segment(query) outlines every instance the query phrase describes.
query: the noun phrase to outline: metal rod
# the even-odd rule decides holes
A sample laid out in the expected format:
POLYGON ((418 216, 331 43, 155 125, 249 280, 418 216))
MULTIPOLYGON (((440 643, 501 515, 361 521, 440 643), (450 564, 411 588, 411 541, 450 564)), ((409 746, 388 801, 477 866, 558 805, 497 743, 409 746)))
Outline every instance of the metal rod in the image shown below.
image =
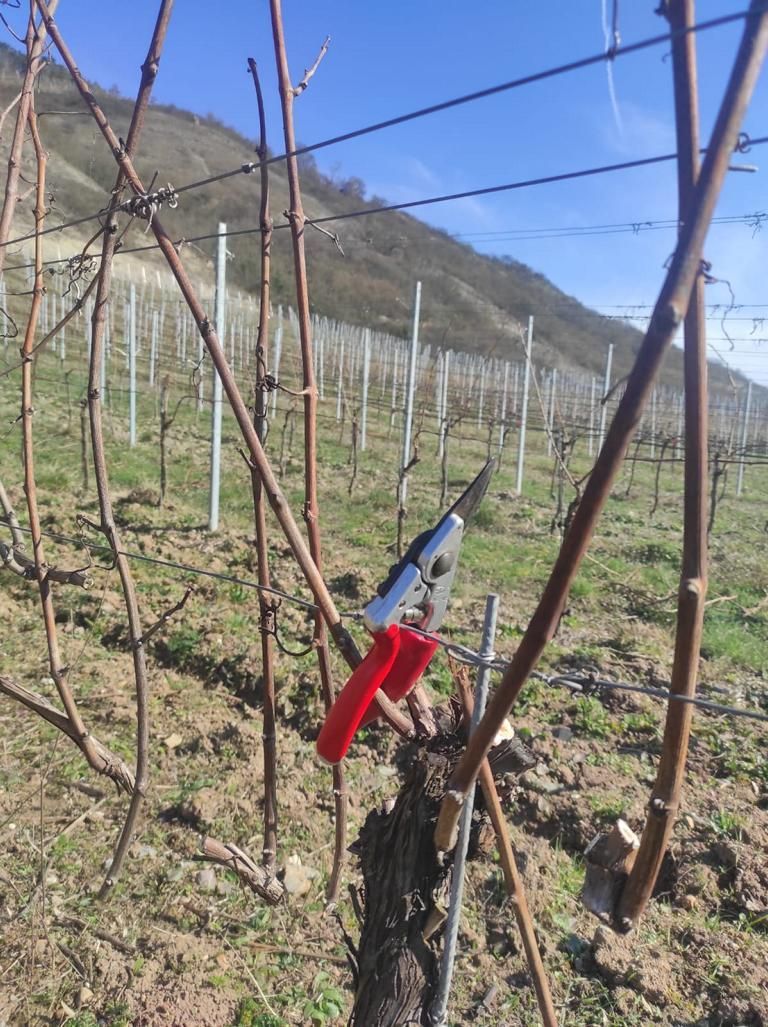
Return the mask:
POLYGON ((136 306, 136 294, 135 285, 131 282, 129 297, 129 321, 128 344, 129 380, 129 444, 131 448, 135 447, 137 438, 136 429, 136 306))
MULTIPOLYGON (((209 520, 208 527, 210 531, 217 531, 219 523, 219 511, 221 464, 221 436, 223 397, 222 382, 218 372, 214 366, 213 371, 213 387, 211 433, 210 489, 209 496, 209 520)), ((223 340, 225 336, 226 270, 226 223, 219 223, 216 268, 215 319, 216 332, 219 338, 223 340)))
MULTIPOLYGON (((458 933, 463 895, 465 867, 472 822, 475 786, 474 784, 467 795, 467 801, 462 813, 459 837, 454 861, 445 937, 444 951, 436 994, 431 1010, 431 1021, 434 1027, 444 1027, 456 956, 458 933)), ((490 662, 494 656, 494 646, 499 600, 496 594, 487 594, 480 655, 490 662)), ((490 676, 490 666, 479 666, 475 694, 475 703, 470 724, 470 737, 485 710, 490 676)))
POLYGON ((506 434, 506 421, 508 397, 509 363, 505 361, 504 368, 503 390, 500 417, 498 452, 500 458, 504 446, 506 434))
POLYGON ((365 328, 364 335, 364 350, 363 371, 362 394, 361 424, 360 445, 361 452, 366 450, 366 436, 370 367, 370 330, 365 328))
POLYGON ((596 378, 592 375, 591 382, 588 441, 588 454, 591 458, 594 454, 594 421, 596 390, 596 378))
POLYGON ((525 367, 524 371, 522 405, 521 406, 516 485, 516 492, 519 496, 522 492, 525 446, 527 417, 531 368, 531 361, 534 317, 529 316, 525 367))
MULTIPOLYGON (((282 351, 283 329, 283 310, 282 305, 278 306, 277 325, 275 340, 273 367, 273 375, 276 381, 280 381, 280 367, 282 351)), ((272 394, 272 416, 275 417, 277 413, 277 406, 278 390, 276 388, 272 394)))
POLYGON ((752 394, 752 382, 749 380, 747 390, 743 415, 741 439, 741 455, 739 463, 737 479, 736 495, 741 496, 743 489, 746 450, 747 444, 750 409, 752 394))
POLYGON ((407 475, 405 471, 410 461, 411 439, 417 356, 419 343, 419 328, 421 297, 421 282, 417 280, 415 292, 410 355, 406 393, 405 422, 403 432, 403 443, 401 467, 401 478, 399 506, 404 507, 407 495, 407 475))
POLYGON ((608 395, 610 390, 611 384, 612 361, 614 344, 610 343, 608 350, 603 388, 603 397, 601 403, 600 423, 598 445, 598 455, 602 449, 603 443, 605 437, 606 421, 608 405, 608 395))

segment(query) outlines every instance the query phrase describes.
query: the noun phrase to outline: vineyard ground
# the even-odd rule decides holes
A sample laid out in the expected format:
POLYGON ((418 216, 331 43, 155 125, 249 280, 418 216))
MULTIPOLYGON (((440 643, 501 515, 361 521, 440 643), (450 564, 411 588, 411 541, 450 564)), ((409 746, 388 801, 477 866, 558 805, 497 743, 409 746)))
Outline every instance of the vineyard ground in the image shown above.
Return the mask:
MULTIPOLYGON (((200 831, 260 853, 262 786, 259 647, 256 594, 247 587, 133 561, 147 625, 162 614, 194 579, 196 593, 151 642, 152 783, 143 822, 121 881, 107 905, 95 898, 125 807, 66 740, 9 701, 0 702, 0 918, 0 1023, 236 1027, 345 1022, 353 986, 339 926, 323 909, 333 837, 330 774, 313 756, 321 714, 313 655, 278 659, 280 867, 300 859, 308 891, 271 910, 238 888, 230 873, 194 861, 200 831)), ((522 780, 507 813, 562 1023, 577 1027, 628 1024, 731 1025, 768 1023, 768 770, 765 725, 696 713, 684 802, 656 897, 635 935, 618 939, 579 906, 584 846, 620 813, 639 831, 660 748, 663 706, 646 698, 619 693, 583 699, 531 682, 513 716, 539 761, 522 780)), ((656 684, 669 678, 681 537, 681 464, 663 468, 659 509, 651 516, 655 467, 639 463, 629 498, 626 472, 618 483, 544 666, 553 670, 596 670, 602 677, 656 684)), ((233 424, 226 414, 221 532, 206 533, 208 414, 184 404, 170 433, 169 495, 159 508, 156 398, 141 395, 139 446, 129 450, 123 396, 106 420, 113 489, 127 550, 253 581, 255 575, 248 479, 233 424)), ((512 655, 557 550, 545 438, 532 434, 524 496, 514 496, 515 434, 466 542, 446 629, 455 640, 477 647, 486 591, 502 596, 498 653, 512 655)), ((768 468, 748 468, 745 494, 736 500, 734 470, 713 533, 702 681, 711 699, 768 710, 768 568, 765 526, 768 468)), ((341 433, 330 400, 320 407, 320 480, 327 577, 342 610, 360 610, 392 561, 398 431, 388 438, 389 410, 373 410, 355 487, 349 497, 349 419, 341 433)), ((59 624, 71 681, 94 734, 130 761, 133 753, 134 705, 117 578, 97 560, 91 591, 57 587, 59 624)), ((535 1002, 497 863, 471 865, 450 1023, 536 1024, 535 1002)), ((83 490, 79 460, 78 373, 70 377, 71 416, 61 386, 41 381, 37 393, 38 485, 46 531, 74 536, 76 514, 97 517, 94 489, 83 490)), ((38 603, 32 584, 0 572, 0 670, 51 696, 38 603)), ((392 735, 375 727, 359 734, 347 763, 352 841, 368 810, 395 793, 407 753, 398 756, 392 735)), ((408 535, 434 522, 441 487, 435 435, 424 433, 410 485, 408 535)), ((0 471, 24 525, 16 393, 6 386, 0 396, 0 471)), ((458 494, 485 459, 485 443, 450 439, 450 494, 458 494)), ((271 548, 276 586, 306 596, 288 550, 274 525, 271 548)), ((305 612, 284 602, 279 613, 281 637, 289 649, 302 649, 310 637, 305 612)), ((295 512, 301 507, 301 431, 298 424, 283 483, 295 512)), ((442 652, 426 680, 437 701, 450 693, 450 675, 442 652)), ((83 564, 82 549, 47 540, 49 563, 83 564)), ((267 444, 277 463, 284 415, 278 415, 267 444)), ((338 910, 353 938, 359 932, 345 893, 338 910)), ((52 356, 39 363, 47 378, 60 378, 52 356)), ((582 442, 573 456, 577 472, 589 466, 582 442)), ((359 880, 352 855, 347 878, 359 880)), ((345 670, 333 657, 339 683, 345 670)))

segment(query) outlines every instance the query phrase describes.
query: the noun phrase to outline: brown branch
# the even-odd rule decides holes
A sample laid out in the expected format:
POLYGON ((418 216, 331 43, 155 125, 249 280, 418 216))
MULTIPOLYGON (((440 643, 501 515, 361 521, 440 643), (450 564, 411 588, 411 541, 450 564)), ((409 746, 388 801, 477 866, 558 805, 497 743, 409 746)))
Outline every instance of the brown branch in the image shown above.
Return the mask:
POLYGON ((183 610, 189 598, 195 591, 195 585, 188 585, 181 599, 175 603, 172 607, 163 612, 156 622, 152 624, 134 644, 142 646, 168 622, 175 614, 183 610))
MULTIPOLYGON (((93 312, 88 392, 94 471, 99 502, 100 528, 112 550, 114 562, 119 574, 128 623, 128 634, 132 658, 137 708, 136 785, 111 863, 100 892, 100 897, 106 896, 119 876, 130 845, 147 789, 149 768, 149 718, 147 669, 140 612, 131 568, 124 554, 112 504, 103 432, 101 385, 104 343, 104 332, 111 286, 112 262, 118 238, 115 213, 111 211, 107 216, 93 312)), ((143 126, 174 1, 162 0, 145 62, 129 129, 126 150, 130 155, 134 152, 143 126)), ((119 171, 112 196, 117 198, 123 186, 124 175, 119 171)))
POLYGON ((304 75, 300 82, 294 87, 290 87, 290 79, 288 79, 288 85, 294 98, 300 95, 308 86, 309 82, 316 72, 329 47, 331 37, 327 36, 323 42, 319 52, 312 66, 304 71, 304 75))
POLYGON ((641 434, 638 434, 636 440, 632 458, 630 465, 630 473, 628 483, 624 494, 625 498, 629 498, 634 480, 636 467, 640 448, 644 441, 641 434))
POLYGON ((352 466, 352 470, 347 491, 350 498, 357 478, 358 468, 359 410, 356 406, 351 413, 351 428, 350 451, 347 463, 352 466))
POLYGON ((271 905, 276 905, 282 900, 284 893, 283 885, 275 878, 271 869, 259 866, 245 853, 234 844, 223 844, 209 837, 201 838, 201 857, 233 871, 244 884, 271 905))
MULTIPOLYGON (((32 377, 33 365, 30 355, 40 312, 43 290, 43 249, 41 233, 45 217, 45 185, 47 156, 40 141, 32 98, 27 108, 29 127, 35 151, 37 166, 37 178, 35 212, 35 271, 33 295, 22 348, 22 382, 21 413, 25 495, 31 532, 34 563, 34 576, 37 581, 47 646, 50 672, 71 725, 76 734, 75 740, 94 769, 99 769, 99 760, 93 743, 80 715, 68 682, 69 668, 63 664, 60 651, 51 584, 45 558, 35 476, 33 421, 34 410, 32 377)), ((34 37, 28 34, 28 62, 35 51, 34 37)))
POLYGON ((720 452, 716 452, 714 456, 712 475, 712 483, 710 491, 710 508, 707 529, 708 537, 714 528, 718 502, 718 490, 720 486, 720 481, 722 478, 724 491, 727 476, 728 466, 727 462, 723 462, 720 452))
POLYGON ((305 223, 320 233, 331 239, 341 256, 346 256, 342 246, 339 234, 328 230, 322 226, 315 223, 310 219, 306 219, 305 223))
MULTIPOLYGON (((40 58, 43 52, 46 33, 42 26, 36 27, 31 13, 24 42, 27 56, 25 72, 19 98, 13 137, 10 144, 7 173, 2 210, 0 212, 0 275, 4 266, 10 232, 18 202, 18 189, 21 172, 24 138, 29 120, 29 114, 32 104, 34 83, 44 65, 40 58)), ((52 0, 49 11, 53 14, 58 4, 58 0, 52 0)))
POLYGON ((67 915, 55 917, 54 925, 91 933, 97 938, 106 942, 118 951, 128 955, 136 955, 136 946, 100 927, 78 917, 67 915))
POLYGON ((82 737, 67 716, 59 711, 44 697, 19 684, 5 675, 0 675, 0 692, 24 705, 70 738, 85 755, 90 767, 97 772, 113 780, 119 789, 131 794, 134 786, 134 775, 121 758, 114 754, 96 738, 89 733, 88 740, 92 748, 92 757, 86 753, 82 737))
MULTIPOLYGON (((343 624, 326 584, 311 555, 254 429, 249 413, 227 361, 216 331, 199 300, 173 241, 163 226, 159 217, 155 216, 151 223, 151 228, 162 254, 166 260, 196 323, 219 376, 252 461, 256 466, 263 481, 267 497, 340 652, 353 670, 361 661, 361 656, 350 634, 343 624)), ((51 37, 83 100, 90 110, 128 184, 136 195, 145 195, 144 186, 136 171, 127 148, 122 145, 76 64, 51 15, 46 0, 35 0, 51 37)), ((385 720, 403 737, 411 738, 413 734, 410 722, 380 690, 375 697, 385 720)))
POLYGON ((292 454, 293 428, 296 412, 295 403, 292 403, 290 407, 286 409, 281 432, 281 439, 280 454, 278 468, 279 478, 283 478, 292 454))
POLYGON ((21 90, 10 102, 0 114, 0 134, 1 136, 3 127, 8 116, 15 105, 20 101, 22 95, 21 90))
MULTIPOLYGON (((481 764, 479 779, 485 803, 495 832, 499 856, 506 887, 521 936, 536 994, 544 1027, 557 1027, 557 1020, 548 981, 537 942, 534 924, 529 910, 522 880, 518 871, 506 821, 487 756, 481 764)), ((455 667, 453 671, 454 681, 458 689, 466 723, 470 722, 474 707, 474 698, 470 684, 468 667, 455 667)))
MULTIPOLYGON (((265 497, 261 477, 252 466, 251 474, 257 558, 257 580, 263 588, 259 592, 259 600, 263 690, 263 727, 262 732, 264 779, 264 820, 262 864, 272 872, 276 862, 278 837, 276 723, 275 657, 274 653, 275 609, 264 589, 271 586, 267 534, 265 497)), ((249 57, 248 62, 256 93, 259 127, 259 140, 257 150, 260 166, 260 208, 259 212, 261 277, 260 281, 259 318, 256 347, 256 374, 254 405, 254 427, 263 448, 266 442, 268 405, 267 372, 271 275, 271 251, 273 227, 269 207, 269 169, 266 163, 267 151, 266 117, 260 81, 255 60, 249 57)))
POLYGON ((768 13, 763 10, 761 0, 752 1, 743 36, 728 85, 682 231, 624 393, 579 504, 573 516, 541 598, 510 665, 503 678, 450 781, 435 836, 437 849, 453 848, 458 819, 468 791, 499 728, 557 628, 570 589, 642 413, 665 354, 688 307, 690 296, 699 271, 704 241, 738 135, 740 127, 768 46, 768 13))
MULTIPOLYGON (((304 513, 311 557, 318 571, 322 573, 322 555, 317 478, 317 390, 313 360, 312 333, 304 241, 304 216, 297 158, 290 155, 286 161, 289 191, 291 233, 293 249, 299 335, 303 374, 304 405, 304 513)), ((271 21, 282 111, 285 147, 289 155, 297 150, 293 114, 294 98, 305 89, 326 51, 329 39, 325 41, 317 59, 296 88, 292 88, 286 50, 280 0, 270 0, 271 21)), ((326 900, 331 904, 337 900, 342 869, 346 854, 347 797, 343 766, 337 763, 332 769, 335 816, 335 843, 332 869, 326 892, 326 900)), ((314 617, 313 640, 317 650, 322 695, 326 711, 330 710, 335 698, 326 622, 319 610, 314 617)))
POLYGON ((18 575, 27 578, 33 577, 34 571, 34 562, 20 552, 24 547, 24 543, 18 520, 2 481, 0 479, 0 506, 3 510, 0 520, 8 524, 11 534, 12 546, 0 545, 0 558, 5 566, 18 575))
POLYGON ((654 496, 651 508, 649 512, 649 517, 653 517, 658 507, 659 502, 660 476, 665 459, 665 453, 670 444, 674 441, 672 437, 668 436, 663 439, 654 477, 654 496))
MULTIPOLYGON (((684 526, 681 578, 678 596, 675 652, 670 687, 672 696, 695 697, 707 586, 707 502, 708 434, 706 331, 704 303, 704 282, 701 275, 696 278, 684 325, 685 441, 684 526)), ((669 701, 661 757, 649 805, 649 814, 636 858, 617 908, 618 920, 622 930, 632 929, 650 899, 678 812, 684 776, 693 708, 691 703, 669 701)), ((670 0, 667 10, 673 34, 672 49, 677 135, 679 208, 681 220, 687 216, 699 172, 699 126, 696 61, 694 0, 670 0)))

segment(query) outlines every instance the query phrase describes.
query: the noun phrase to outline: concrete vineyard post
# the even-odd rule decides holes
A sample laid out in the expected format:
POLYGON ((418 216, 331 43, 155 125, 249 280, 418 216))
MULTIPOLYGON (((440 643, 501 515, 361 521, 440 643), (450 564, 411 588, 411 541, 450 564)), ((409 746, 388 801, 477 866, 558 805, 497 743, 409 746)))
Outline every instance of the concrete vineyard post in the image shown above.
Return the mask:
MULTIPOLYGON (((210 486, 209 493, 209 516, 208 525, 209 531, 216 531, 219 524, 219 512, 221 461, 221 437, 223 394, 221 378, 213 367, 213 382, 211 434, 210 486)), ((226 223, 219 223, 216 266, 215 319, 215 328, 220 339, 224 340, 225 326, 226 284, 226 223)))
POLYGON ((404 419, 399 506, 404 507, 407 495, 407 476, 406 469, 410 461, 411 439, 414 394, 415 390, 417 357, 419 344, 419 328, 421 297, 421 282, 417 281, 415 289, 410 355, 406 388, 405 421, 404 419))
POLYGON ((516 484, 516 492, 519 496, 522 492, 527 418, 529 395, 534 317, 529 315, 525 360, 522 401, 521 405, 516 484))
POLYGON ((749 380, 745 401, 742 420, 740 455, 737 479, 736 495, 741 496, 743 489, 748 432, 750 408, 752 393, 752 382, 749 380))
MULTIPOLYGON (((129 447, 135 447, 136 443, 136 294, 135 285, 131 282, 129 298, 128 352, 129 388, 129 447)), ((62 355, 64 350, 62 345, 62 355)))
POLYGON ((608 349, 603 389, 603 396, 600 417, 600 426, 598 444, 597 450, 598 454, 602 448, 605 434, 608 401, 607 397, 611 386, 611 376, 613 352, 613 345, 611 342, 608 349))

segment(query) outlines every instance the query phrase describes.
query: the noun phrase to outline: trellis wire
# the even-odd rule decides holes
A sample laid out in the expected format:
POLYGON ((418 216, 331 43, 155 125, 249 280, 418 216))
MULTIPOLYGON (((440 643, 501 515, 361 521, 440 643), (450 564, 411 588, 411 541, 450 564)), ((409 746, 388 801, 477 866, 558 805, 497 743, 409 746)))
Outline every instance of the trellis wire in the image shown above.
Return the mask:
MULTIPOLYGON (((586 695, 600 690, 623 690, 656 699, 683 702, 699 707, 710 713, 745 718, 768 723, 768 713, 716 703, 709 700, 674 695, 666 689, 598 678, 588 674, 549 675, 536 671, 530 677, 550 685, 564 687, 572 691, 586 695)), ((129 559, 214 579, 270 594, 314 612, 318 607, 310 601, 276 588, 263 586, 251 580, 161 558, 120 550, 120 554, 129 559)), ((478 668, 486 667, 495 672, 504 672, 509 665, 509 661, 496 657, 485 656, 469 647, 410 625, 409 629, 434 641, 458 662, 478 668)), ((48 531, 40 531, 44 537, 68 543, 92 552, 114 553, 111 547, 90 542, 85 539, 48 531)), ((342 615, 352 620, 362 620, 362 611, 342 611, 342 615)), ((21 526, 17 529, 26 534, 32 534, 30 529, 21 526)))

